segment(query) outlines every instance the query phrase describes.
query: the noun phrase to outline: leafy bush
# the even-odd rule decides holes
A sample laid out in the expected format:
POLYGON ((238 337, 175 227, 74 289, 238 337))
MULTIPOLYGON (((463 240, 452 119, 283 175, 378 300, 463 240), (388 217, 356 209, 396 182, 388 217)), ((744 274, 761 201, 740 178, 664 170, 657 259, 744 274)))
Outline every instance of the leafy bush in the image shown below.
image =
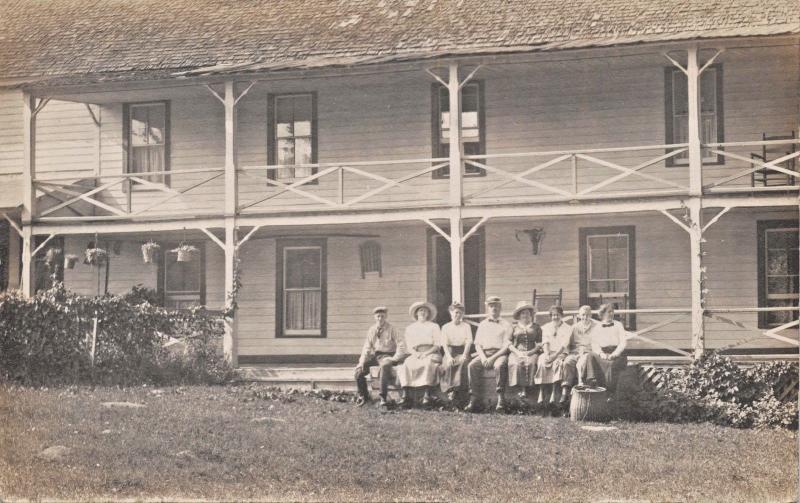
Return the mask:
POLYGON ((14 293, 0 295, 0 377, 22 383, 36 385, 86 382, 106 384, 129 385, 145 382, 160 384, 200 382, 220 382, 231 378, 232 372, 216 349, 223 330, 218 318, 201 309, 190 311, 170 311, 150 303, 151 294, 139 286, 124 296, 85 297, 66 291, 60 282, 52 288, 39 293, 29 300, 14 293), (164 345, 172 339, 179 340, 186 349, 177 353, 164 345))
POLYGON ((626 399, 624 404, 620 404, 620 410, 627 410, 630 417, 635 419, 680 422, 708 421, 717 424, 742 428, 757 427, 780 427, 798 429, 798 408, 796 402, 782 403, 777 397, 779 392, 798 375, 798 365, 794 362, 760 363, 747 368, 739 366, 729 358, 712 352, 695 361, 689 367, 660 370, 660 388, 643 391, 626 399))

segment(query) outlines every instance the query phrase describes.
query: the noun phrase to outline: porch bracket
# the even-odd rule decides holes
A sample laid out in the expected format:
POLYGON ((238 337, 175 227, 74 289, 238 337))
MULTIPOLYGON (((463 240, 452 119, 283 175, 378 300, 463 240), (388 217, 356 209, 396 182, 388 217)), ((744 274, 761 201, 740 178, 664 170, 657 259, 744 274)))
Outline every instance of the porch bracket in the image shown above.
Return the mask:
POLYGON ((57 234, 53 233, 48 236, 43 242, 32 251, 31 256, 31 257, 35 257, 39 251, 40 251, 45 247, 48 242, 54 238, 57 234))
POLYGON ((247 233, 235 246, 237 250, 251 238, 262 226, 263 225, 257 225, 247 233))
POLYGON ((101 126, 101 122, 99 117, 95 113, 92 109, 90 103, 86 103, 84 104, 92 119, 95 125, 95 126, 99 127, 101 126))
POLYGON ((4 212, 3 216, 9 223, 12 228, 17 232, 20 237, 23 237, 23 233, 21 228, 12 218, 8 216, 8 214, 4 212))
POLYGON ((459 89, 462 89, 465 85, 471 81, 474 76, 484 65, 480 64, 476 66, 476 67, 473 71, 468 74, 466 78, 462 80, 459 84, 459 89))
POLYGON ((484 216, 473 226, 470 229, 461 239, 462 243, 466 242, 466 240, 472 236, 485 222, 489 220, 490 216, 484 216))
POLYGON ((702 227, 702 233, 705 233, 707 229, 717 222, 722 216, 733 208, 730 206, 725 206, 711 219, 702 227))
POLYGON ((49 102, 51 98, 47 97, 40 99, 31 114, 35 117, 49 102))
POLYGON ((252 81, 251 81, 248 87, 244 89, 234 101, 234 107, 242 98, 246 97, 245 96, 257 82, 258 81, 254 80, 252 81))
POLYGON ((432 228, 449 242, 451 242, 451 238, 449 234, 445 233, 442 229, 431 220, 426 218, 421 219, 425 222, 432 228))
POLYGON ((662 53, 662 55, 667 59, 676 67, 688 76, 688 70, 679 63, 674 59, 666 52, 662 53))
POLYGON ((725 50, 723 47, 722 49, 718 49, 716 53, 699 69, 698 74, 702 74, 704 70, 712 64, 713 64, 717 57, 721 55, 725 50))
POLYGON ((225 101, 223 97, 215 90, 208 84, 205 84, 205 87, 211 92, 213 96, 217 99, 224 105, 225 101))
POLYGON ((682 222, 676 217, 667 211, 662 209, 663 210, 659 210, 659 212, 666 216, 686 231, 686 232, 691 234, 692 230, 687 225, 682 222))
POLYGON ((213 241, 224 251, 225 249, 225 243, 224 243, 211 232, 206 228, 202 227, 198 228, 204 233, 213 241))
POLYGON ((425 68, 425 71, 441 84, 446 87, 448 87, 448 83, 446 82, 432 71, 428 68, 425 68))

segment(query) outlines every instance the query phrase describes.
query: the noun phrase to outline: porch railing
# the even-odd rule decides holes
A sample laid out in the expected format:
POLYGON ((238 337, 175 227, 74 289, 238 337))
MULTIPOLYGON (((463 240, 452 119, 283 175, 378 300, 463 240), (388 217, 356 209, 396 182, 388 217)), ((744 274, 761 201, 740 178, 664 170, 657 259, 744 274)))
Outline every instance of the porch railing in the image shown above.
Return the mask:
MULTIPOLYGON (((606 199, 684 196, 689 194, 689 167, 684 158, 689 144, 679 144, 502 153, 465 156, 463 161, 469 172, 463 180, 463 203, 474 206, 520 202, 575 202, 606 199)), ((363 209, 388 209, 444 206, 451 204, 449 180, 438 171, 449 166, 448 158, 417 158, 411 159, 318 163, 289 166, 277 165, 244 166, 238 169, 238 211, 243 214, 297 211, 341 211, 363 209), (287 178, 287 169, 298 176, 287 178)), ((43 221, 126 219, 183 215, 222 216, 225 205, 225 170, 221 168, 199 168, 141 173, 122 173, 85 176, 42 176, 33 180, 36 196, 40 197, 36 219, 43 221)), ((703 189, 705 193, 717 193, 795 191, 799 189, 800 139, 717 143, 704 144, 703 189), (780 148, 787 152, 765 160, 754 153, 767 148, 780 148), (780 175, 778 183, 756 184, 754 174, 780 175)))

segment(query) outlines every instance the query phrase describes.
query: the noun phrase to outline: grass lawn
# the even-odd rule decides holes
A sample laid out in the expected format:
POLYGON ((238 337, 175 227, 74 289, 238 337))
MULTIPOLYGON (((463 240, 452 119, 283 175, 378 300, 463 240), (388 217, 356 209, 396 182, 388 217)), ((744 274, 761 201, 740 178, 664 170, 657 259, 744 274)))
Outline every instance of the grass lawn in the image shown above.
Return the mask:
POLYGON ((393 412, 300 396, 293 401, 258 397, 256 384, 222 387, 165 388, 156 393, 150 388, 119 389, 62 389, 40 390, 0 387, 0 500, 53 497, 77 500, 139 498, 238 500, 512 500, 583 501, 610 500, 685 501, 796 501, 798 481, 798 450, 795 432, 739 430, 706 425, 612 423, 613 431, 587 431, 569 420, 516 415, 471 415, 459 412, 407 411, 393 412), (36 457, 43 449, 59 444, 71 450, 62 461, 47 461, 36 457), (104 407, 106 401, 145 403, 143 408, 104 407))

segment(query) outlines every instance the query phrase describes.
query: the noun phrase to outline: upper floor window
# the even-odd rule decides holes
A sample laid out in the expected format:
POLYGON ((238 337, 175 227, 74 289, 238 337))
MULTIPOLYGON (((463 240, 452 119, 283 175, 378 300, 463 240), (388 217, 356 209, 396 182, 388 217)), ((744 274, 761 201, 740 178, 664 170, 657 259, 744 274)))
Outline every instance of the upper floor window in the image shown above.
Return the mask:
MULTIPOLYGON (((722 71, 721 65, 711 65, 700 75, 700 137, 701 143, 718 143, 724 141, 723 126, 722 71)), ((687 76, 680 70, 676 68, 668 68, 666 72, 665 87, 666 144, 688 143, 689 139, 688 132, 688 83, 687 76)), ((712 154, 709 149, 702 149, 702 156, 704 164, 724 164, 723 156, 712 154)), ((684 165, 688 163, 688 152, 684 152, 667 159, 667 166, 684 165)))
MULTIPOLYGON (((463 86, 461 92, 461 140, 464 155, 485 155, 485 125, 483 81, 473 81, 463 86)), ((433 158, 447 158, 450 154, 450 113, 449 92, 447 88, 438 84, 434 84, 432 94, 433 158)), ((484 170, 473 165, 465 163, 464 174, 473 176, 486 174, 484 170)), ((445 166, 433 172, 435 178, 449 177, 449 167, 445 166)))
POLYGON ((169 171, 169 102, 163 102, 127 104, 123 108, 127 162, 126 173, 140 173, 145 180, 158 183, 169 183, 169 178, 162 172, 169 171), (147 173, 158 173, 162 173, 147 176, 147 173))
POLYGON ((310 93, 284 95, 269 95, 268 102, 268 164, 287 167, 269 171, 270 178, 278 180, 289 180, 311 176, 317 171, 315 168, 301 165, 313 164, 317 162, 316 94, 310 93))
MULTIPOLYGON (((797 306, 800 298, 798 255, 799 251, 798 240, 798 221, 763 221, 758 223, 758 285, 759 307, 786 307, 797 306)), ((796 311, 774 311, 759 313, 759 328, 776 327, 796 319, 798 315, 796 311)))

